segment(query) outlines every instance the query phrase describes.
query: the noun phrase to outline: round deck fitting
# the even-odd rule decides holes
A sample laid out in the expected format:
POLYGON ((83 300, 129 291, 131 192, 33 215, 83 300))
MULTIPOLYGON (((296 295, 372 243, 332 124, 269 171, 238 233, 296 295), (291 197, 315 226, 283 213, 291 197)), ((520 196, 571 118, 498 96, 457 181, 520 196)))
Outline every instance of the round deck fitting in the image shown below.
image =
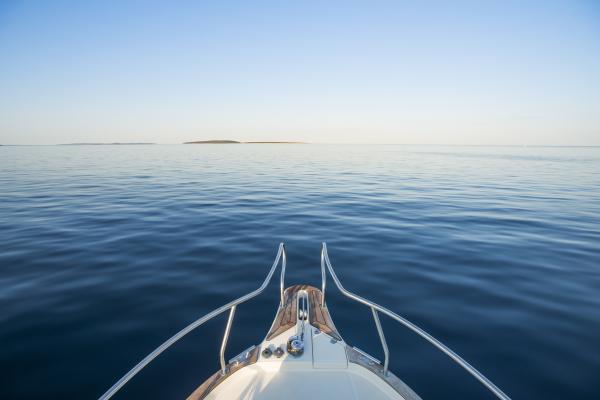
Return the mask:
POLYGON ((278 358, 282 357, 283 356, 285 352, 284 351, 281 347, 277 347, 274 352, 275 356, 278 358))
POLYGON ((297 338, 291 338, 288 342, 287 350, 289 354, 293 354, 292 355, 297 357, 302 355, 303 354, 304 346, 304 342, 297 338))
POLYGON ((267 347, 262 350, 262 356, 266 358, 269 358, 272 354, 271 348, 267 347))

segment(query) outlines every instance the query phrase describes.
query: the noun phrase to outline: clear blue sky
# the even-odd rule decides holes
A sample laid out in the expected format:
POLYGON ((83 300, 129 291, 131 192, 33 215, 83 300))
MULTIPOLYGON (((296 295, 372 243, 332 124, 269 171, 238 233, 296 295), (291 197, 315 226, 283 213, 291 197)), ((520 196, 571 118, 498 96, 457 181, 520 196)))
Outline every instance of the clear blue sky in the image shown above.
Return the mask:
POLYGON ((388 143, 600 145, 600 1, 441 1, 437 2, 325 1, 170 2, 134 1, 15 1, 0 1, 0 144, 45 144, 75 142, 145 141, 175 144, 186 140, 223 138, 243 140, 299 140, 313 142, 361 142, 388 143))

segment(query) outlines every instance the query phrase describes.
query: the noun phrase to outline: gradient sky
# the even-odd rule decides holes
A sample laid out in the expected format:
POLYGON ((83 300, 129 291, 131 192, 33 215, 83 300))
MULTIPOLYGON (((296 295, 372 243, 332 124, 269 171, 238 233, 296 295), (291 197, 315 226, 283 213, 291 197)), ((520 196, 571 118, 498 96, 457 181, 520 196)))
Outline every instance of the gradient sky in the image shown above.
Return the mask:
POLYGON ((243 140, 293 140, 321 142, 553 145, 600 145, 600 1, 441 1, 437 2, 325 1, 170 2, 132 1, 0 1, 0 144, 45 144, 79 142, 144 142, 177 143, 189 140, 221 138, 243 140))

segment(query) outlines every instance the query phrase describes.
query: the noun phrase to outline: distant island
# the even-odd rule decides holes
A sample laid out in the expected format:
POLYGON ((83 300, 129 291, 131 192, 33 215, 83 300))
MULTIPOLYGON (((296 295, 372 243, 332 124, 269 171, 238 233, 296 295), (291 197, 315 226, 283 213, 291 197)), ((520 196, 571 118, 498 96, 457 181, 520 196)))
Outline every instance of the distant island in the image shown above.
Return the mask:
POLYGON ((123 143, 116 142, 112 143, 88 143, 82 142, 84 143, 71 143, 61 144, 59 145, 70 146, 91 145, 153 145, 156 143, 138 142, 140 143, 135 142, 127 143, 129 142, 123 143))
POLYGON ((231 140, 206 140, 202 141, 197 141, 185 142, 182 144, 305 144, 305 142, 287 141, 253 141, 243 142, 231 140))
POLYGON ((242 142, 230 140, 207 140, 205 141, 197 141, 185 142, 182 144, 239 144, 242 142))

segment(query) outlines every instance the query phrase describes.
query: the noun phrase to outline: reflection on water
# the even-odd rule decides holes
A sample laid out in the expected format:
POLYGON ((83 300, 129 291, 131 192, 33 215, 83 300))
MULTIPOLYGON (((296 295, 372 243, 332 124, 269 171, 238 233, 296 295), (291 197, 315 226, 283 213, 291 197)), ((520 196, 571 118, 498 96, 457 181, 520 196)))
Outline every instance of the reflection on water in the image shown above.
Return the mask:
MULTIPOLYGON (((261 284, 281 240, 288 248, 288 283, 320 284, 319 242, 327 240, 331 259, 344 285, 412 320, 458 352, 514 398, 598 398, 600 367, 600 295, 600 148, 437 147, 429 146, 237 145, 0 147, 0 340, 1 398, 95 398, 160 343, 192 320, 261 284)), ((130 383, 120 398, 182 398, 219 367, 218 349, 226 318, 225 314, 183 340, 130 383)), ((391 351, 391 368, 424 398, 480 398, 486 393, 472 378, 422 340, 386 318, 382 320, 391 351)), ((260 340, 266 333, 277 308, 278 290, 275 282, 266 294, 238 308, 228 351, 229 357, 260 340)), ((382 358, 370 311, 341 297, 332 287, 328 293, 332 317, 346 341, 382 358)))

